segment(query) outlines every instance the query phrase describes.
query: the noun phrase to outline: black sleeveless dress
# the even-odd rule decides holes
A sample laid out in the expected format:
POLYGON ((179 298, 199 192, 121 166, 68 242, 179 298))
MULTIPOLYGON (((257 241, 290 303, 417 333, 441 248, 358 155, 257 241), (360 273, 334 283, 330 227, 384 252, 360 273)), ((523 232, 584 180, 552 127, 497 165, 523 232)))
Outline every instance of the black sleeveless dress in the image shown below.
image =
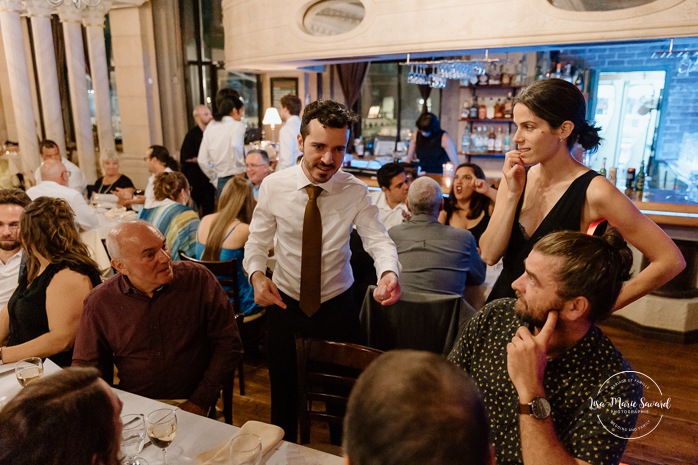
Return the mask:
POLYGON ((416 155, 419 159, 419 165, 424 172, 431 173, 442 174, 443 170, 442 165, 449 161, 448 155, 441 144, 442 138, 445 131, 441 130, 432 134, 428 137, 424 137, 421 132, 417 132, 415 149, 416 155))
POLYGON ((519 217, 524 197, 523 192, 517 207, 509 243, 503 258, 503 269, 492 290, 486 302, 505 297, 515 297, 515 292, 511 287, 512 283, 525 272, 524 261, 537 241, 549 233, 562 230, 580 231, 582 209, 586 199, 586 191, 592 179, 599 174, 591 169, 575 179, 541 223, 529 239, 519 222, 519 217))
MULTIPOLYGON (((480 222, 472 228, 466 229, 472 233, 478 245, 480 238, 487 228, 491 217, 489 213, 486 209, 484 215, 480 222)), ((446 218, 445 225, 450 225, 450 220, 452 216, 452 213, 449 213, 446 218)))
MULTIPOLYGON (((18 345, 34 339, 48 332, 49 328, 46 310, 46 290, 56 274, 69 265, 60 262, 59 264, 51 264, 38 276, 33 281, 31 287, 28 287, 26 272, 22 273, 19 279, 18 286, 8 302, 9 330, 8 346, 18 345)), ((102 282, 98 271, 87 266, 71 267, 70 269, 88 277, 94 287, 102 282)), ((53 362, 62 367, 71 366, 73 352, 72 348, 66 351, 49 357, 53 362)))

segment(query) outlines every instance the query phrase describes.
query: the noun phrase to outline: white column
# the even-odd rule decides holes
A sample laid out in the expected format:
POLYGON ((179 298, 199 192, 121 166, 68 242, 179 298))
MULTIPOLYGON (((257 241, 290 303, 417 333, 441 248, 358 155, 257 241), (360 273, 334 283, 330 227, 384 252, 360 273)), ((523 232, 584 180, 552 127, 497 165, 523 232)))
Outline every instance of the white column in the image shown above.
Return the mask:
POLYGON ((32 26, 32 34, 34 45, 35 62, 39 83, 39 93, 41 101, 44 125, 47 139, 53 140, 59 147, 61 154, 66 154, 65 137, 65 131, 63 121, 52 32, 51 23, 51 7, 46 0, 23 0, 30 17, 32 26))
POLYGON ((96 182, 96 169, 94 145, 87 93, 86 70, 83 47, 81 20, 81 10, 75 7, 72 1, 66 1, 58 8, 59 16, 63 26, 64 37, 70 96, 78 155, 79 165, 86 177, 88 184, 96 182))
POLYGON ((33 182, 33 173, 39 162, 37 135, 34 120, 28 71, 19 12, 22 8, 21 0, 0 0, 0 30, 2 34, 4 50, 6 56, 10 87, 12 95, 12 103, 22 158, 22 169, 25 175, 33 182))
POLYGON ((112 113, 109 88, 109 76, 104 35, 104 19, 111 6, 111 0, 103 0, 99 6, 83 9, 83 23, 86 29, 86 33, 94 94, 95 108, 99 148, 101 153, 108 149, 115 150, 114 133, 112 123, 112 113))

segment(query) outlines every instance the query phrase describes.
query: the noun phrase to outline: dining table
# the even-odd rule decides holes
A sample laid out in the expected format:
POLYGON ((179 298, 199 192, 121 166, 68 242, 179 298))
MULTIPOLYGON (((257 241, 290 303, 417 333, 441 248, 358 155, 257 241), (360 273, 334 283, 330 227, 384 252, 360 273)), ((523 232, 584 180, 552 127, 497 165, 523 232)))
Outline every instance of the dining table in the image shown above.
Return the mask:
MULTIPOLYGON (((208 452, 230 440, 240 431, 239 427, 177 409, 176 413, 177 417, 177 432, 174 440, 167 450, 168 462, 184 464, 203 464, 198 458, 200 454, 208 452)), ((345 463, 343 458, 304 446, 281 440, 262 457, 261 464, 270 465, 341 465, 345 463)), ((146 414, 160 408, 173 408, 168 404, 114 388, 115 391, 123 403, 122 415, 133 414, 146 414)), ((0 407, 18 393, 22 388, 17 381, 14 374, 14 363, 0 365, 0 407)), ((162 451, 148 442, 139 455, 151 463, 162 460, 162 451)), ((44 377, 57 373, 62 369, 47 358, 44 362, 44 377)))

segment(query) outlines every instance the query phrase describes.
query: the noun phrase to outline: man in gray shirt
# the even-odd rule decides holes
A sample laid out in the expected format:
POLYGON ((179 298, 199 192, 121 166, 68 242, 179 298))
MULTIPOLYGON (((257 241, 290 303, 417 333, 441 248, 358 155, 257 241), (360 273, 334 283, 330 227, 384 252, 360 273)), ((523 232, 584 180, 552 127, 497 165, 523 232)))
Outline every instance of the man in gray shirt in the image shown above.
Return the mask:
POLYGON ((469 231, 443 225, 438 222, 438 216, 443 204, 442 192, 438 183, 431 178, 425 176, 414 181, 410 187, 406 202, 412 216, 410 221, 393 227, 388 232, 397 247, 399 260, 402 265, 401 284, 403 290, 415 292, 444 293, 463 295, 466 284, 481 284, 485 280, 486 266, 478 254, 476 241, 469 231))

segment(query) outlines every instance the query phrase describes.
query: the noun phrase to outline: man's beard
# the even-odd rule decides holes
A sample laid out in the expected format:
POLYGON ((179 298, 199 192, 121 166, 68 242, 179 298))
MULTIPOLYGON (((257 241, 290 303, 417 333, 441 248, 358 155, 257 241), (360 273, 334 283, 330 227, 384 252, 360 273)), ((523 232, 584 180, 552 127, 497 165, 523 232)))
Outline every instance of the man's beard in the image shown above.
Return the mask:
POLYGON ((6 240, 0 240, 0 249, 6 251, 12 251, 17 249, 20 248, 20 242, 18 241, 6 240))
POLYGON ((547 320, 547 316, 550 311, 557 311, 559 313, 562 309, 564 304, 563 300, 558 297, 555 301, 545 305, 544 312, 540 312, 541 308, 540 307, 531 309, 522 294, 518 291, 516 291, 517 300, 514 307, 515 314, 527 325, 531 327, 542 328, 545 324, 547 320))

